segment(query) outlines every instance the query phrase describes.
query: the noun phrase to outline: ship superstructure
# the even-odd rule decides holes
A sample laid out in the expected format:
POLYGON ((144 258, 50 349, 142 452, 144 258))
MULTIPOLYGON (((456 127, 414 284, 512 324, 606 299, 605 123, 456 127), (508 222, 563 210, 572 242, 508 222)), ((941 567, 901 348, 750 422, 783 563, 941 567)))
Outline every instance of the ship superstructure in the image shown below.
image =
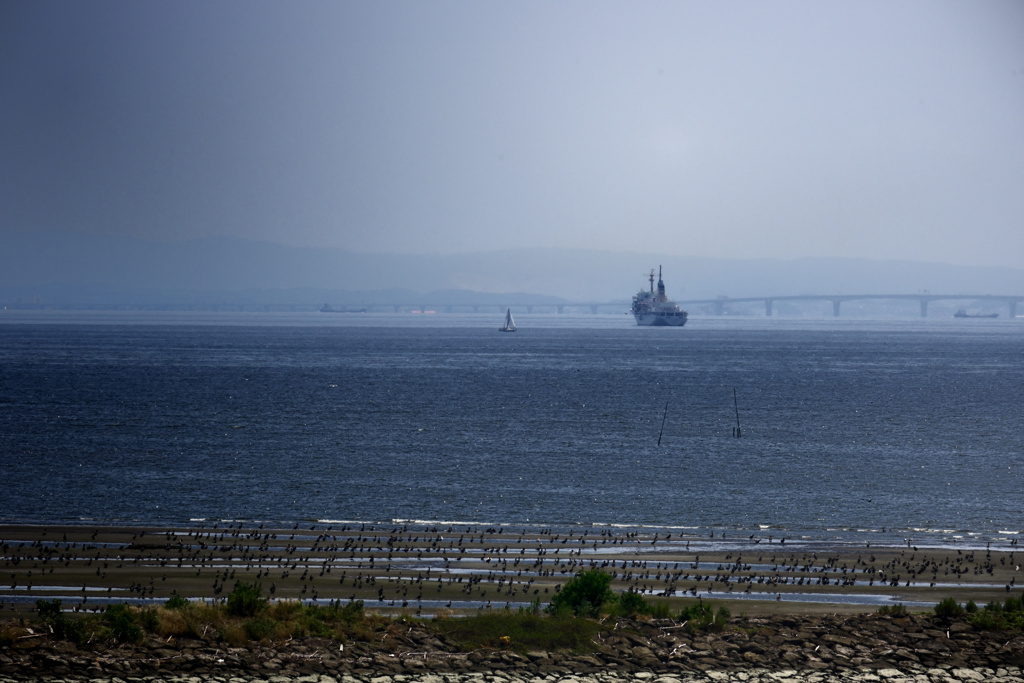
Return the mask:
POLYGON ((675 302, 667 298, 661 274, 661 266, 659 266, 657 277, 657 291, 654 283, 655 273, 653 269, 649 272, 650 290, 640 290, 634 295, 630 311, 634 316, 638 326, 683 326, 687 321, 688 313, 680 309, 675 302))

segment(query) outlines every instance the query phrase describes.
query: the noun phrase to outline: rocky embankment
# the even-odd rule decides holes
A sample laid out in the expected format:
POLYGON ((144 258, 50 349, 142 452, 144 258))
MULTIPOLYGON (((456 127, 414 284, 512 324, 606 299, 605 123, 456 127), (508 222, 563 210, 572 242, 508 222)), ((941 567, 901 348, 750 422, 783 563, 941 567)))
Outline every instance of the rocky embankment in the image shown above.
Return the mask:
POLYGON ((980 632, 963 622, 947 623, 934 617, 921 615, 899 617, 864 615, 848 616, 736 618, 720 633, 690 633, 684 625, 668 620, 609 620, 588 654, 552 652, 517 652, 513 642, 506 648, 462 652, 432 629, 429 622, 394 622, 380 627, 367 641, 342 643, 319 638, 242 648, 212 646, 209 642, 151 638, 140 645, 86 646, 82 648, 41 635, 20 638, 0 650, 0 680, 50 679, 55 680, 196 680, 339 681, 383 683, 505 679, 526 680, 618 680, 657 679, 658 683, 701 680, 930 681, 1023 681, 1024 633, 980 632))

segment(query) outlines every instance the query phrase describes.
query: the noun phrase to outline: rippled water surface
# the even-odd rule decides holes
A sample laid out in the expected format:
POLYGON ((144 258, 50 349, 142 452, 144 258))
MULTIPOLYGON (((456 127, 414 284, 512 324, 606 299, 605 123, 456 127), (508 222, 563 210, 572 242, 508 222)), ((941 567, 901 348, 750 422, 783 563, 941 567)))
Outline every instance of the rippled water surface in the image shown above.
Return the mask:
POLYGON ((449 520, 485 523, 566 525, 598 523, 829 538, 881 534, 939 540, 968 535, 983 539, 1014 537, 1024 524, 1024 324, 963 321, 785 323, 773 321, 723 322, 696 318, 684 329, 638 329, 619 317, 573 323, 557 316, 517 316, 520 332, 501 335, 488 317, 466 316, 414 324, 364 317, 353 323, 310 317, 199 319, 154 316, 141 320, 28 320, 0 324, 0 464, 5 482, 0 520, 49 522, 86 520, 179 523, 190 519, 299 520, 449 520), (734 439, 736 389, 743 437, 734 439))

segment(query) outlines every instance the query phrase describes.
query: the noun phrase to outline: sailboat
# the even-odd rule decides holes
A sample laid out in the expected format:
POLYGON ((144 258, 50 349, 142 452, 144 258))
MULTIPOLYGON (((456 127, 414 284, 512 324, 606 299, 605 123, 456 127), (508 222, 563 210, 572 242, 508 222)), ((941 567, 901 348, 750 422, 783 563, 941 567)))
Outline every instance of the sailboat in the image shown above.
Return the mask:
POLYGON ((499 331, 506 332, 515 332, 517 329, 512 316, 511 312, 509 307, 507 310, 505 322, 503 326, 499 328, 499 331))

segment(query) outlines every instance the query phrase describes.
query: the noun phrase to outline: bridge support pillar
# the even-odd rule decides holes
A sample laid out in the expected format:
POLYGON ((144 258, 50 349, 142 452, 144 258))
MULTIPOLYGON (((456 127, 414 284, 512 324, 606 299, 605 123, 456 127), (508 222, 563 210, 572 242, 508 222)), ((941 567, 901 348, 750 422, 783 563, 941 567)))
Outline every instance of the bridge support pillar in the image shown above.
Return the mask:
POLYGON ((841 300, 833 300, 833 312, 835 317, 840 317, 840 312, 841 300))
POLYGON ((773 301, 770 299, 765 299, 765 313, 766 317, 771 317, 773 313, 773 301))
POLYGON ((533 306, 532 305, 528 305, 526 308, 528 314, 532 314, 533 310, 533 306))
POLYGON ((1008 305, 1009 305, 1009 315, 1010 319, 1014 319, 1017 314, 1017 301, 1010 301, 1008 305))
POLYGON ((927 318, 928 301, 924 299, 920 300, 920 314, 921 318, 927 318))
POLYGON ((596 305, 591 305, 590 308, 592 314, 597 314, 598 310, 598 306, 596 305))
POLYGON ((715 314, 719 316, 724 315, 725 309, 724 311, 725 305, 723 302, 716 302, 714 305, 714 310, 715 314))

